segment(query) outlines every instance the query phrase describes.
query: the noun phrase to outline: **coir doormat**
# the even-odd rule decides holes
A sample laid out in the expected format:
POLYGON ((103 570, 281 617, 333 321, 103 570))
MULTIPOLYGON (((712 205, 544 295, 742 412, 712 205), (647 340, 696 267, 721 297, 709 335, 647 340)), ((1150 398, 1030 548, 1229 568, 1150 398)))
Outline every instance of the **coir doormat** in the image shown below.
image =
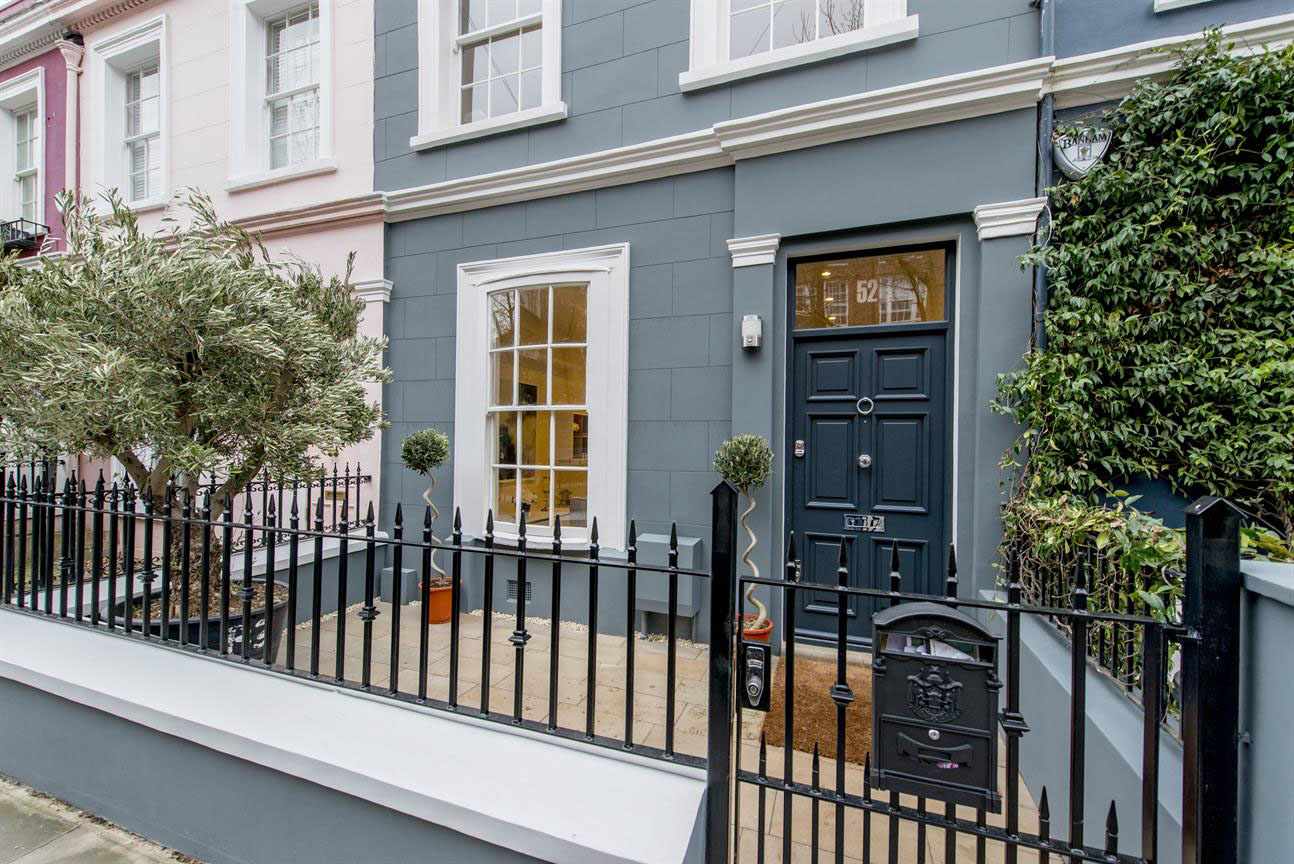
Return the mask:
MULTIPOLYGON (((836 663, 823 660, 795 657, 793 727, 793 749, 812 753, 815 742, 823 758, 835 758, 837 751, 836 736, 837 708, 829 693, 836 680, 836 663)), ((846 680, 854 698, 845 711, 846 722, 845 751, 847 762, 862 764, 870 748, 872 723, 871 666, 849 663, 846 667, 846 680)), ((785 746, 786 663, 779 663, 775 672, 770 707, 763 726, 768 746, 785 746)))

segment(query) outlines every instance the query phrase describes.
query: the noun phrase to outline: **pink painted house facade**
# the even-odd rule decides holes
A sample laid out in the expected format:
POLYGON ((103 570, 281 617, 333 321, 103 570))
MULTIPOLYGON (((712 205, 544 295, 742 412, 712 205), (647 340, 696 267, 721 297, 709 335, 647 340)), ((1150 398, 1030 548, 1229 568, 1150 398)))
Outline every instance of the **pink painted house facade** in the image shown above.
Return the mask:
MULTIPOLYGON (((27 220, 48 227, 47 252, 62 249, 63 229, 54 196, 66 186, 96 200, 112 189, 135 211, 144 227, 159 226, 180 190, 195 188, 208 194, 223 217, 259 233, 273 256, 296 255, 329 273, 341 273, 353 251, 352 285, 366 303, 363 331, 381 336, 390 285, 383 277, 383 212, 381 196, 373 191, 374 0, 26 0, 0 7, 0 167, 0 221, 27 220)), ((372 478, 371 500, 378 501, 380 438, 327 458, 325 464, 361 465, 372 478)), ((381 401, 381 387, 372 387, 372 398, 381 401)))
POLYGON ((63 230, 56 201, 59 191, 76 182, 75 117, 69 125, 69 104, 67 100, 67 55, 78 56, 80 49, 74 42, 61 43, 12 64, 0 71, 0 222, 4 222, 5 251, 15 250, 24 255, 36 255, 41 247, 54 252, 62 246, 63 230))

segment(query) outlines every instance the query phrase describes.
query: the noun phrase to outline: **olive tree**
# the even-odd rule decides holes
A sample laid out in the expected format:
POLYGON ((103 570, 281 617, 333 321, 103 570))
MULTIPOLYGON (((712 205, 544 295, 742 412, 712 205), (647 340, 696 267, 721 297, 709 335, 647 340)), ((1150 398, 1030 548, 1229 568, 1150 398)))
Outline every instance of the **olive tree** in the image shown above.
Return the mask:
POLYGON ((172 478, 194 494, 203 474, 224 478, 212 497, 213 512, 219 513, 226 493, 236 492, 263 470, 279 476, 302 476, 314 470, 312 454, 329 453, 369 438, 381 422, 380 407, 367 399, 365 383, 387 380, 380 361, 385 341, 357 334, 363 303, 350 293, 350 257, 345 273, 327 276, 303 260, 273 260, 258 238, 219 217, 207 196, 188 190, 180 195, 159 231, 145 231, 115 193, 106 194, 101 205, 64 195, 62 202, 68 252, 28 270, 11 257, 0 262, 0 442, 12 453, 71 452, 118 459, 137 488, 159 500, 172 478))

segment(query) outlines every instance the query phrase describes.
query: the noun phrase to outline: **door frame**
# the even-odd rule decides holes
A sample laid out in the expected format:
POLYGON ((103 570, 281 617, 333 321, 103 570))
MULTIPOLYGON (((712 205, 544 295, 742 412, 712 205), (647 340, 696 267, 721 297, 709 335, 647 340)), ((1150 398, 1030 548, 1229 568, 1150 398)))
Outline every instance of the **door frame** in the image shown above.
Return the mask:
MULTIPOLYGON (((795 266, 850 257, 879 255, 892 252, 945 249, 945 360, 944 365, 946 430, 943 520, 950 543, 958 536, 955 501, 959 489, 956 481, 959 430, 958 417, 960 332, 957 325, 959 316, 961 244, 959 235, 934 237, 914 237, 909 243, 901 240, 872 245, 866 243, 842 244, 838 249, 797 255, 788 251, 783 260, 785 341, 783 348, 782 462, 783 466, 781 532, 783 541, 796 527, 793 522, 793 485, 791 481, 796 400, 794 367, 797 341, 827 343, 834 338, 892 335, 929 330, 929 322, 814 329, 797 336, 794 326, 795 302, 795 266)), ((815 642, 815 638, 785 635, 798 641, 815 642)), ((850 639, 851 647, 864 648, 850 639)))

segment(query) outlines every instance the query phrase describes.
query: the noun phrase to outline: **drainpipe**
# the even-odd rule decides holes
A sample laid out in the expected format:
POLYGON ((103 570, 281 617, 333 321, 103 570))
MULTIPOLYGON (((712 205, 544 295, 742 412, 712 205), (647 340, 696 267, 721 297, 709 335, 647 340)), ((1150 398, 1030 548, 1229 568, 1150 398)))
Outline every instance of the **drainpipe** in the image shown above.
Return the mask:
MULTIPOLYGON (((1052 144, 1054 121, 1054 97, 1048 92, 1042 96, 1038 114, 1035 195, 1042 196, 1046 194, 1045 190, 1053 184, 1052 159, 1052 144)), ((1046 350, 1046 335, 1044 325, 1044 314, 1048 299, 1047 275, 1044 267, 1039 266, 1034 269, 1033 302, 1034 315, 1033 326, 1033 341, 1037 350, 1046 350)), ((1055 52, 1055 27, 1054 8, 1057 0, 1035 0, 1035 4, 1040 10, 1040 56, 1053 56, 1055 52)))
POLYGON ((65 151, 65 188, 79 191, 79 161, 78 157, 79 129, 78 111, 79 107, 79 79, 82 69, 81 65, 85 50, 82 35, 70 32, 55 43, 62 54, 66 64, 65 151))

